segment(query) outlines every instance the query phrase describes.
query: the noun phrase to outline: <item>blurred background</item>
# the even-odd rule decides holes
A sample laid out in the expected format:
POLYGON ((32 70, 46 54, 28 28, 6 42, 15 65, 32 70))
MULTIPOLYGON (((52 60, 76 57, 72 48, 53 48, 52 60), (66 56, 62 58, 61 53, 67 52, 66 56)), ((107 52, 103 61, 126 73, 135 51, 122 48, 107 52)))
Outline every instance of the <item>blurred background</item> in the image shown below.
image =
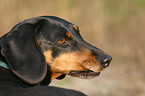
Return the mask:
POLYGON ((109 68, 102 72, 100 76, 96 78, 89 80, 84 80, 68 76, 64 79, 60 81, 55 80, 49 85, 54 86, 60 86, 60 87, 72 89, 80 91, 91 96, 145 96, 145 0, 0 0, 0 36, 8 32, 13 26, 19 22, 29 18, 44 15, 51 15, 60 17, 65 19, 79 26, 80 28, 80 32, 86 41, 87 41, 103 50, 112 56, 113 60, 109 68))

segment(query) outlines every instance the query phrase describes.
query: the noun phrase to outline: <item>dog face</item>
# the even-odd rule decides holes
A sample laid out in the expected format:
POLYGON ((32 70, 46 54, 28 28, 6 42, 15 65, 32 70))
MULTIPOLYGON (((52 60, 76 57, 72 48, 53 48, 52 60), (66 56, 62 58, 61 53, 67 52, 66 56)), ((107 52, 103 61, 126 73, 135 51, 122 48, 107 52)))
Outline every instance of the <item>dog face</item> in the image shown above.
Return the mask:
POLYGON ((88 43, 82 38, 79 32, 79 28, 75 25, 69 22, 57 17, 51 16, 40 16, 42 17, 37 17, 26 20, 16 25, 8 34, 4 36, 3 45, 1 51, 2 54, 5 58, 10 67, 15 74, 23 80, 28 83, 33 84, 41 82, 45 77, 49 69, 50 75, 50 80, 53 80, 55 78, 61 79, 66 75, 70 75, 72 76, 86 79, 93 78, 99 75, 101 71, 108 67, 110 62, 112 58, 104 52, 103 51, 88 43))
MULTIPOLYGON (((84 41, 79 32, 79 28, 75 25, 63 20, 63 22, 56 23, 46 24, 42 30, 40 30, 38 36, 37 34, 38 40, 38 42, 41 48, 46 59, 47 64, 50 66, 50 69, 52 73, 51 78, 51 80, 62 75, 63 74, 65 74, 77 77, 86 79, 91 78, 93 78, 99 75, 102 70, 108 66, 112 58, 101 50, 95 47, 84 41)), ((54 23, 55 21, 57 19, 54 19, 54 23)))

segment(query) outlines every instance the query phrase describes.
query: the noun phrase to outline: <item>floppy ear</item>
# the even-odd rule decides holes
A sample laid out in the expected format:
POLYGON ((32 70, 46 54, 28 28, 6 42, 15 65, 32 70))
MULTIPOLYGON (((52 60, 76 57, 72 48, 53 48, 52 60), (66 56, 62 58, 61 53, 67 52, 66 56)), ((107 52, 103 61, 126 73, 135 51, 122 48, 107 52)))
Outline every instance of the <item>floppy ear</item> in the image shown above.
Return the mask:
POLYGON ((47 69, 47 65, 45 61, 44 55, 42 53, 40 48, 37 43, 36 38, 36 34, 38 30, 38 28, 41 22, 36 22, 36 20, 32 21, 31 19, 27 21, 24 21, 18 24, 7 34, 2 46, 1 52, 2 54, 5 58, 9 66, 15 75, 16 75, 24 81, 28 83, 33 84, 38 83, 42 81, 46 75, 47 69))

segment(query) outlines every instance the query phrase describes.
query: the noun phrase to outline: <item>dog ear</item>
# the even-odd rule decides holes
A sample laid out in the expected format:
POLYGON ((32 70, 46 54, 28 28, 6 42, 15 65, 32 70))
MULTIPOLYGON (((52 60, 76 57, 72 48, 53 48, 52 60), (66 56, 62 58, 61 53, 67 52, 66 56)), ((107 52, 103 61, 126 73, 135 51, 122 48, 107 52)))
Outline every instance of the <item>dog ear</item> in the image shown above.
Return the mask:
POLYGON ((38 24, 43 22, 38 22, 41 20, 37 20, 34 18, 27 20, 20 23, 15 26, 5 37, 5 39, 2 45, 2 47, 1 52, 9 66, 15 75, 16 75, 21 79, 26 82, 30 84, 35 84, 40 82, 45 78, 47 70, 47 64, 46 64, 44 56, 38 44, 36 39, 36 35, 38 31, 39 28, 38 27, 42 24, 38 24))

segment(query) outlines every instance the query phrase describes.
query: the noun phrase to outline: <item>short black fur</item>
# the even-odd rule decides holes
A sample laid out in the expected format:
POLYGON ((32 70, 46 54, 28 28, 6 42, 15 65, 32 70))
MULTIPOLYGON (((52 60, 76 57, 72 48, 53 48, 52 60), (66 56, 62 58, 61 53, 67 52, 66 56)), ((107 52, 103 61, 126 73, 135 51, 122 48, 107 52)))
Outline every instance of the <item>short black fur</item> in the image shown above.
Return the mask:
MULTIPOLYGON (((46 63, 43 53, 45 51, 49 49, 53 46, 54 39, 51 39, 52 36, 55 36, 55 31, 60 31, 62 30, 57 30, 56 26, 60 26, 60 29, 63 25, 63 30, 67 30, 65 28, 69 26, 67 24, 65 25, 66 22, 72 25, 72 24, 60 18, 52 16, 43 16, 39 17, 35 17, 21 22, 14 26, 11 31, 0 38, 0 61, 3 62, 7 63, 11 69, 11 70, 0 67, 0 96, 60 96, 61 93, 61 96, 86 96, 85 94, 72 90, 65 89, 56 87, 50 87, 46 86, 51 82, 51 75, 50 68, 46 63), (41 47, 41 49, 36 40, 36 39, 36 35, 39 35, 39 39, 41 47), (40 86, 41 87, 36 87, 36 86, 40 86)), ((56 78, 57 79, 62 79, 66 76, 63 73, 62 75, 56 78)), ((57 57, 56 53, 58 52, 54 53, 57 57)), ((62 34, 57 34, 60 35, 62 34)))
MULTIPOLYGON (((12 28, 11 31, 0 38, 0 61, 6 63, 10 68, 10 70, 2 67, 0 65, 0 96, 61 96, 74 96, 87 96, 81 92, 55 87, 46 86, 51 82, 51 77, 53 73, 51 70, 51 66, 49 66, 48 61, 46 64, 46 59, 44 55, 45 52, 50 51, 52 57, 52 61, 56 58, 61 54, 74 52, 78 52, 82 49, 85 48, 92 52, 96 58, 98 60, 99 56, 103 56, 104 52, 101 50, 83 40, 83 39, 78 31, 74 28, 74 24, 60 18, 53 16, 41 16, 25 20, 19 23, 12 28), (68 38, 65 33, 68 32, 72 35, 72 38, 68 38), (57 41, 62 40, 65 39, 65 42, 61 43, 57 41)), ((62 79, 67 75, 62 73, 62 74, 54 78, 58 79, 62 79)), ((90 70, 85 73, 90 72, 94 73, 90 70)))

